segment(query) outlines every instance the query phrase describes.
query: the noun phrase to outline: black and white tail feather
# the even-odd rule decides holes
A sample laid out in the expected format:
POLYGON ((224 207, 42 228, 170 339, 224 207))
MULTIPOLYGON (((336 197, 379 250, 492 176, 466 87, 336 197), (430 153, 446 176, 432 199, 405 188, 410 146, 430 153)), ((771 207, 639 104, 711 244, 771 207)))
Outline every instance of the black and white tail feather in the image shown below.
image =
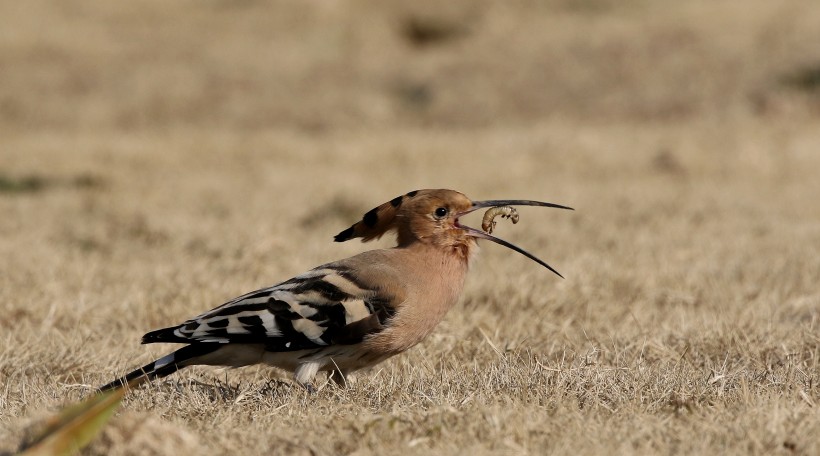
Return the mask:
POLYGON ((213 352, 219 348, 219 345, 211 343, 197 343, 182 348, 127 374, 123 377, 107 384, 98 389, 102 392, 106 391, 127 385, 131 387, 135 387, 144 382, 171 375, 180 369, 189 365, 186 361, 194 360, 200 357, 213 352))
MULTIPOLYGON (((132 387, 153 379, 165 377, 185 367, 198 364, 237 367, 261 362, 293 370, 298 381, 310 389, 309 380, 320 370, 332 370, 355 353, 347 348, 362 341, 366 335, 382 330, 393 313, 387 304, 392 297, 386 296, 375 287, 357 281, 341 261, 318 267, 304 274, 279 284, 243 295, 179 325, 150 332, 143 336, 142 343, 184 343, 188 345, 99 388, 102 392, 128 384, 132 387)), ((344 380, 345 372, 340 369, 338 379, 344 380)))

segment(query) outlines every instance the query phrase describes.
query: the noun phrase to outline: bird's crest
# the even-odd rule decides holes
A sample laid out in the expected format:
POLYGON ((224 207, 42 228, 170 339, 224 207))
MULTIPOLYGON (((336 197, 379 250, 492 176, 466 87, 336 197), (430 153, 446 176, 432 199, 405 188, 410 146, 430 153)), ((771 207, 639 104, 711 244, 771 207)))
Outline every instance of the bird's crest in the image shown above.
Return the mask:
POLYGON ((416 190, 397 197, 368 211, 359 222, 354 223, 353 225, 339 233, 334 237, 334 241, 341 242, 356 238, 362 238, 362 242, 366 242, 374 239, 378 239, 387 232, 397 228, 397 223, 396 216, 401 206, 407 199, 416 197, 421 191, 416 190))

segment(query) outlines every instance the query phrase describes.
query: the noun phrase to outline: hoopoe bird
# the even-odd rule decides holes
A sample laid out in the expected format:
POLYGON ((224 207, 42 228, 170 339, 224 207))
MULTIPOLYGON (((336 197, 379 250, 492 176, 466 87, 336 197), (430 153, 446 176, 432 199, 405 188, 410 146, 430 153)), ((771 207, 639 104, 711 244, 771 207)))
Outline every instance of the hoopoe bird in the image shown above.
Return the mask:
MULTIPOLYGON (((371 210, 359 221, 335 236, 336 243, 360 237, 364 243, 392 231, 396 233, 397 247, 367 251, 346 259, 322 265, 284 282, 243 295, 178 325, 149 332, 143 336, 142 343, 181 343, 185 346, 100 388, 104 391, 126 385, 132 387, 149 380, 167 376, 187 366, 202 365, 237 367, 262 363, 293 372, 297 382, 313 392, 313 378, 320 371, 329 371, 334 382, 345 386, 349 373, 377 364, 414 346, 427 337, 459 299, 469 266, 477 251, 477 239, 489 240, 519 252, 560 276, 557 271, 541 260, 517 246, 482 231, 460 224, 460 217, 482 208, 497 208, 518 205, 573 209, 562 205, 528 200, 502 200, 472 201, 463 194, 452 190, 439 189, 411 191, 371 210)), ((511 209, 489 209, 509 214, 511 209)))

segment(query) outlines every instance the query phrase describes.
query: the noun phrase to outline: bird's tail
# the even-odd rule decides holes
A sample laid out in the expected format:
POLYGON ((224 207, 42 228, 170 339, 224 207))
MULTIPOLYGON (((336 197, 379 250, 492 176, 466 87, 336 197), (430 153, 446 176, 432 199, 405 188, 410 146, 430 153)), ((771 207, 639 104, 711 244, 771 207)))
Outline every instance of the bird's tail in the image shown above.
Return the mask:
POLYGON ((98 391, 103 392, 121 387, 127 385, 132 388, 151 380, 167 376, 193 363, 191 361, 201 356, 206 355, 220 348, 221 344, 215 343, 196 343, 181 348, 165 356, 131 372, 120 378, 100 387, 98 391))

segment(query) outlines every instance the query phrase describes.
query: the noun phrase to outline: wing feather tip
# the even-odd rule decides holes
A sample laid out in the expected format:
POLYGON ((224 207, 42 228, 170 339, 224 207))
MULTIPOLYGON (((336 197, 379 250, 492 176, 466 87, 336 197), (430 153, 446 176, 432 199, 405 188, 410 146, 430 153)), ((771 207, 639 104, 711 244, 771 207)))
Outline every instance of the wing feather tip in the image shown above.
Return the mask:
POLYGON ((174 333, 180 327, 172 327, 170 328, 165 328, 149 332, 144 335, 141 340, 141 344, 162 343, 188 343, 192 341, 180 337, 174 333))

